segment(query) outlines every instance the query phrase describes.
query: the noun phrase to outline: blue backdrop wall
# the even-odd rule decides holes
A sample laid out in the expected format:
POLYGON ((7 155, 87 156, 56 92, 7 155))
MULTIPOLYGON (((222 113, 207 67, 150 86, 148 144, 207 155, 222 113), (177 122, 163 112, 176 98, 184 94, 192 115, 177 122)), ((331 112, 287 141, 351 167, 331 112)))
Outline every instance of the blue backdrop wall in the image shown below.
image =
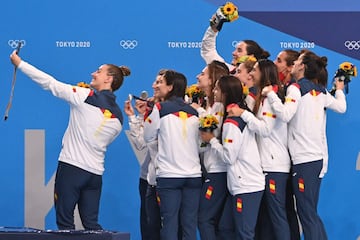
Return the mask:
MULTIPOLYGON (((187 76, 189 84, 196 83, 196 75, 206 66, 200 55, 201 40, 211 16, 223 2, 215 0, 149 1, 136 0, 130 1, 118 1, 114 0, 94 1, 81 0, 73 1, 20 0, 16 1, 5 0, 0 3, 0 77, 1 81, 0 96, 0 112, 5 111, 10 94, 13 67, 9 61, 9 56, 18 41, 22 41, 23 47, 20 54, 23 59, 51 74, 61 81, 73 84, 81 81, 90 82, 91 75, 101 64, 110 63, 129 66, 133 72, 125 81, 123 86, 116 94, 121 107, 129 93, 138 94, 143 90, 151 92, 151 85, 159 69, 170 68, 183 72, 187 76)), ((56 229, 53 207, 46 211, 43 224, 29 221, 27 206, 39 207, 28 202, 27 195, 33 193, 45 199, 51 194, 51 179, 55 171, 63 133, 67 127, 68 113, 67 104, 53 97, 22 74, 18 73, 13 104, 8 121, 0 121, 0 180, 2 184, 0 202, 0 226, 42 226, 46 229, 56 229), (44 162, 35 174, 44 175, 41 189, 48 187, 50 191, 41 192, 36 184, 29 184, 35 176, 28 176, 26 166, 31 166, 34 156, 26 156, 26 132, 33 129, 44 131, 44 162)), ((225 25, 218 36, 218 52, 229 61, 236 42, 243 39, 253 39, 270 52, 273 60, 281 49, 291 48, 295 49, 308 48, 329 58, 328 70, 331 78, 341 62, 350 61, 360 68, 360 35, 358 30, 360 3, 348 0, 338 1, 327 1, 326 4, 309 0, 299 2, 278 0, 272 1, 255 0, 247 2, 233 1, 238 5, 241 17, 236 21, 225 25)), ((358 136, 360 132, 360 115, 358 107, 357 93, 360 89, 359 80, 355 77, 350 86, 347 112, 343 115, 328 113, 329 170, 323 181, 319 205, 319 212, 323 219, 330 239, 357 239, 360 234, 360 224, 358 220, 360 209, 358 202, 360 195, 357 187, 360 177, 357 166, 358 160, 360 167, 358 136)), ((130 232, 132 239, 140 239, 139 228, 138 163, 124 132, 109 147, 106 159, 101 207, 100 221, 105 229, 130 232)), ((123 129, 128 129, 127 118, 123 129)))

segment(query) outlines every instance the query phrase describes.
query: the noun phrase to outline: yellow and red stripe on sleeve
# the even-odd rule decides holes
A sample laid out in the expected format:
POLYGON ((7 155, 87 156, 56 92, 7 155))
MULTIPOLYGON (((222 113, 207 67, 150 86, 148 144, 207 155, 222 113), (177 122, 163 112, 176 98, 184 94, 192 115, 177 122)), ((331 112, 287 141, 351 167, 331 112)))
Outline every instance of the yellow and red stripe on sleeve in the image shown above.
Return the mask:
POLYGON ((275 120, 276 116, 276 115, 272 113, 268 112, 263 112, 262 115, 267 117, 274 118, 275 120))
POLYGON ((220 112, 216 112, 215 115, 215 116, 219 115, 217 116, 223 117, 224 115, 224 113, 219 111, 220 112))
POLYGON ((296 102, 296 100, 292 98, 286 97, 285 100, 285 102, 296 102))

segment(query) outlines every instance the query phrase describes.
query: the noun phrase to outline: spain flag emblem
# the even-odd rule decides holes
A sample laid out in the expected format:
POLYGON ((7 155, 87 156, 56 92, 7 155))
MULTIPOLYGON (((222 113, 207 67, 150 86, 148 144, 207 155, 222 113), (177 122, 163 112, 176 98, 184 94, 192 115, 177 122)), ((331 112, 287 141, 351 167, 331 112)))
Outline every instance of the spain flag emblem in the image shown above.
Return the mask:
POLYGON ((289 97, 285 98, 285 102, 296 102, 296 100, 292 98, 287 98, 289 97))
POLYGON ((243 206, 242 201, 242 199, 241 198, 237 198, 236 206, 237 212, 240 212, 241 214, 243 206))
POLYGON ((276 118, 276 115, 269 112, 263 112, 262 115, 268 117, 272 118, 276 118))
POLYGON ((226 138, 224 140, 225 143, 232 143, 234 141, 232 139, 226 138))
POLYGON ((206 193, 205 194, 205 198, 209 200, 210 200, 211 197, 213 193, 213 187, 211 186, 210 185, 207 189, 206 193))
POLYGON ((270 193, 275 194, 276 192, 276 187, 275 180, 271 179, 269 181, 269 187, 270 193))
POLYGON ((298 187, 300 192, 304 192, 305 188, 304 181, 302 178, 299 178, 298 181, 298 187))
POLYGON ((159 207, 160 205, 160 195, 159 197, 158 192, 156 192, 156 200, 159 207))

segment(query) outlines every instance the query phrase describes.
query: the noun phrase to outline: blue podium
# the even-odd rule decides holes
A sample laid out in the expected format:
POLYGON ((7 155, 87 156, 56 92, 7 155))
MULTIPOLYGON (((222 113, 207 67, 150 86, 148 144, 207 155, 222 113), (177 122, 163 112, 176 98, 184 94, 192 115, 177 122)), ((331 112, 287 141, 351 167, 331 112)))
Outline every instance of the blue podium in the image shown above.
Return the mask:
POLYGON ((130 240, 130 233, 102 230, 95 231, 79 230, 41 230, 29 228, 0 227, 0 240, 62 240, 130 240))

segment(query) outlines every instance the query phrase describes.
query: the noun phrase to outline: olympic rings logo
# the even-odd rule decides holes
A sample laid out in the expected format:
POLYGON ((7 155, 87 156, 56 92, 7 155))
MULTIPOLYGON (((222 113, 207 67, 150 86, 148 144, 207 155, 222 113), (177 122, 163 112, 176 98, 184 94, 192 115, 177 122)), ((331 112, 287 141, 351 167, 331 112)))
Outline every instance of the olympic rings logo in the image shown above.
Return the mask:
POLYGON ((9 40, 8 43, 9 46, 14 49, 18 46, 19 43, 21 43, 21 48, 25 46, 26 45, 26 41, 24 40, 9 40))
POLYGON ((360 48, 360 40, 358 41, 348 41, 350 40, 344 42, 345 47, 349 49, 350 50, 359 50, 360 48))
POLYGON ((120 42, 120 46, 124 49, 134 49, 138 44, 139 43, 135 40, 121 40, 120 42))

